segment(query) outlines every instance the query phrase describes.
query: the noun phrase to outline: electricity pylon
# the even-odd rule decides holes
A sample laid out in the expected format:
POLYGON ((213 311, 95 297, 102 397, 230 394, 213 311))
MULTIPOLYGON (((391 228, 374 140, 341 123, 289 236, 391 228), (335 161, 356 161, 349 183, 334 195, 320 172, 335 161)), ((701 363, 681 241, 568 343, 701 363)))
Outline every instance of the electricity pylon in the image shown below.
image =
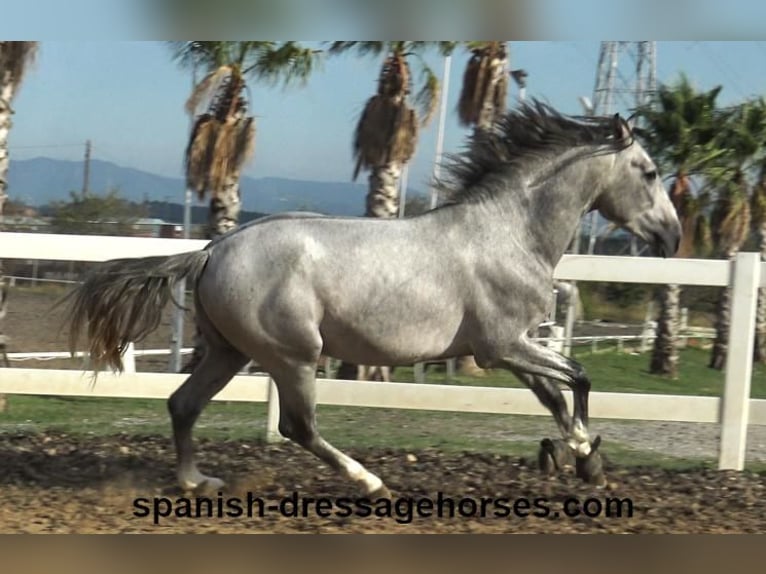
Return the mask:
MULTIPOLYGON (((598 66, 592 100, 585 98, 580 99, 587 115, 608 116, 618 112, 627 115, 633 110, 648 103, 657 86, 656 73, 656 41, 607 41, 601 42, 598 66)), ((598 214, 594 210, 590 215, 589 238, 587 253, 593 254, 598 234, 598 214)), ((631 244, 631 253, 636 255, 636 245, 634 239, 631 244)), ((580 243, 578 237, 575 244, 580 243)))

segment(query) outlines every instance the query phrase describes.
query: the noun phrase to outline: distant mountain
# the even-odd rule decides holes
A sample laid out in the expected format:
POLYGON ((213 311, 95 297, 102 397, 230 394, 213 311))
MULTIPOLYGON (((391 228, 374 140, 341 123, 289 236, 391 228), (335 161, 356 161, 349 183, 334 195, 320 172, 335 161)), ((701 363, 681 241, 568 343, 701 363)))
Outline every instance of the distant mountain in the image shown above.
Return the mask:
MULTIPOLYGON (((279 178, 255 178, 245 177, 241 181, 243 210, 260 213, 273 213, 299 209, 337 215, 360 215, 364 212, 366 185, 358 183, 305 181, 279 178)), ((11 161, 9 175, 9 192, 12 199, 22 201, 29 205, 40 206, 56 201, 67 201, 69 192, 82 189, 83 162, 61 160, 41 157, 32 159, 11 161)), ((117 165, 110 162, 93 159, 90 168, 90 189, 99 194, 111 188, 119 188, 121 197, 134 202, 151 201, 182 203, 184 184, 182 178, 171 178, 117 165)))

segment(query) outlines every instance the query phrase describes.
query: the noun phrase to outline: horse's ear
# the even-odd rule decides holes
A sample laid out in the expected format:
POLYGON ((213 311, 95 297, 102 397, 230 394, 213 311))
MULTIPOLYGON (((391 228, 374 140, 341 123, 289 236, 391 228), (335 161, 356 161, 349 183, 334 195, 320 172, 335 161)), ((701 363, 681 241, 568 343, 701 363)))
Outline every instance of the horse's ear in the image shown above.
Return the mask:
POLYGON ((591 444, 591 453, 595 452, 597 450, 601 443, 601 438, 598 434, 591 444))
POLYGON ((616 113, 613 117, 613 131, 615 139, 619 142, 626 141, 632 138, 632 131, 630 126, 626 120, 621 117, 619 113, 616 113))

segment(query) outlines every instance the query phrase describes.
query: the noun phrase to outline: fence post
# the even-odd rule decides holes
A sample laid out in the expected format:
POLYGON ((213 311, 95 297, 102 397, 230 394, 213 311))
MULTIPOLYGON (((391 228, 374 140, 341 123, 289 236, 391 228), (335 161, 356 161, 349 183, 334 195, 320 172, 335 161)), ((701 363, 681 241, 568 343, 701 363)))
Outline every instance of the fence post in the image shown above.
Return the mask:
POLYGON ((559 353, 563 353, 564 347, 564 332, 565 330, 563 326, 555 325, 550 327, 550 339, 547 346, 553 350, 559 353))
POLYGON ((752 373, 755 319, 760 279, 760 255, 756 253, 738 253, 734 259, 731 286, 731 317, 726 362, 726 372, 724 394, 722 398, 721 423, 721 433, 718 469, 727 469, 740 470, 744 468, 752 373))
POLYGON ((446 361, 446 381, 448 384, 453 382, 455 378, 456 362, 456 358, 451 358, 446 361))
POLYGON ((268 382, 267 407, 267 416, 266 443, 275 443, 285 440, 278 430, 278 426, 280 413, 277 387, 270 376, 268 382))
POLYGON ((123 356, 123 364, 125 373, 136 373, 135 352, 134 343, 132 342, 127 346, 123 356))
POLYGON ((688 339, 687 335, 688 329, 688 308, 685 307, 681 309, 680 317, 679 334, 679 348, 686 348, 688 343, 688 339))
POLYGON ((413 367, 414 378, 416 383, 421 384, 425 384, 425 372, 424 363, 415 363, 413 367))
POLYGON ((579 300, 579 292, 576 283, 572 282, 566 309, 564 329, 564 335, 563 348, 562 352, 564 356, 571 357, 572 353, 572 339, 574 331, 574 326, 576 319, 577 304, 579 300))

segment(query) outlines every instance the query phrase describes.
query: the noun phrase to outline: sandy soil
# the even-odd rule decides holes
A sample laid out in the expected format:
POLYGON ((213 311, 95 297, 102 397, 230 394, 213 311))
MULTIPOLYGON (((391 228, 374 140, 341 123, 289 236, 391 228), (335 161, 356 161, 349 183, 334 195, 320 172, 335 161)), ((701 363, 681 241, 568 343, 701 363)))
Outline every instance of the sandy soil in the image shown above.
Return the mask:
MULTIPOLYGON (((167 485, 173 485, 172 448, 168 438, 137 438, 124 436, 84 439, 58 434, 20 435, 0 434, 0 533, 23 532, 121 533, 126 532, 161 533, 197 532, 242 533, 289 532, 361 532, 414 533, 432 532, 681 533, 763 532, 766 525, 763 503, 766 477, 755 473, 724 473, 713 471, 670 471, 653 468, 623 469, 607 465, 610 488, 597 490, 568 475, 548 479, 540 477, 533 462, 496 455, 465 454, 447 455, 436 451, 358 450, 349 452, 386 481, 395 497, 436 500, 450 496, 469 516, 448 518, 449 507, 443 504, 444 517, 415 517, 407 525, 407 502, 395 501, 391 517, 333 516, 285 517, 275 511, 252 517, 160 517, 155 525, 151 513, 145 517, 133 501, 146 497, 149 510, 155 506, 154 498, 168 499, 157 503, 163 512, 177 507, 181 492, 167 485), (571 496, 589 504, 592 512, 609 497, 632 500, 632 517, 624 505, 622 516, 567 517, 563 510, 563 503, 571 496), (493 516, 493 502, 486 506, 488 517, 477 516, 481 498, 506 498, 509 509, 521 497, 531 503, 516 503, 520 513, 536 510, 534 499, 545 498, 549 516, 493 516)), ((294 445, 258 445, 229 442, 200 441, 204 471, 219 473, 232 485, 221 495, 246 500, 248 492, 272 505, 295 492, 304 497, 355 497, 347 482, 294 445)))

